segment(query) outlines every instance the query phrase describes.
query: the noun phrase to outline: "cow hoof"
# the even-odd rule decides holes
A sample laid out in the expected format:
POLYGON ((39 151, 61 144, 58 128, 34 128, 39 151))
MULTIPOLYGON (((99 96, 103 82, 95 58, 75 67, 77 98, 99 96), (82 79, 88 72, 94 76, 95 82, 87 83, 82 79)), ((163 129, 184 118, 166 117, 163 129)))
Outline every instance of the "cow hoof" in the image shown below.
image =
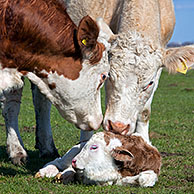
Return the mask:
POLYGON ((61 173, 59 173, 55 176, 54 181, 56 183, 62 183, 63 181, 63 177, 61 173))
POLYGON ((11 162, 15 165, 19 165, 20 166, 26 164, 27 160, 27 155, 24 154, 20 152, 16 154, 16 156, 11 158, 11 162))
POLYGON ((35 178, 41 178, 41 176, 40 172, 38 172, 35 174, 35 178))

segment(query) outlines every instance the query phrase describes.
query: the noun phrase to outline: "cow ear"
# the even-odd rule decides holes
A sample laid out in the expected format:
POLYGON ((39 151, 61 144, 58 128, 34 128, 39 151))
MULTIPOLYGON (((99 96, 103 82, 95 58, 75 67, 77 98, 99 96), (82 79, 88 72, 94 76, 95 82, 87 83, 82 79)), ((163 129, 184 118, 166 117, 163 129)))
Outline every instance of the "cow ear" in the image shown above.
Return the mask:
POLYGON ((81 49, 91 49, 96 46, 98 36, 99 32, 99 31, 98 27, 96 23, 90 16, 86 16, 84 17, 83 17, 79 24, 78 28, 77 37, 78 43, 81 49))
POLYGON ((112 151, 112 157, 116 160, 122 162, 131 161, 134 157, 132 153, 126 149, 125 149, 121 147, 118 147, 112 151))
POLYGON ((114 34, 108 25, 104 22, 103 18, 99 17, 96 21, 98 26, 100 30, 101 36, 103 36, 106 40, 107 41, 110 43, 112 43, 117 37, 118 36, 114 34))
POLYGON ((192 69, 194 64, 194 46, 184 46, 182 47, 174 48, 170 48, 165 51, 164 61, 164 65, 168 70, 170 73, 174 73, 178 72, 186 74, 187 70, 192 69))

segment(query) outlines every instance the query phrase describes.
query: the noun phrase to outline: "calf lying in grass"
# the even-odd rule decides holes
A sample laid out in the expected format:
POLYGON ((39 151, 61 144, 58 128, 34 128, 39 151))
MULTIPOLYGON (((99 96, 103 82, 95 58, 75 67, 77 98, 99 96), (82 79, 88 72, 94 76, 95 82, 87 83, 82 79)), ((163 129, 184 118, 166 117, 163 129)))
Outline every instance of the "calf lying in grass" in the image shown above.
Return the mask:
POLYGON ((44 168, 40 169, 36 176, 37 177, 41 177, 45 176, 49 177, 57 175, 56 179, 62 180, 65 184, 71 180, 77 180, 87 184, 111 185, 115 184, 117 185, 136 184, 145 187, 153 186, 158 179, 159 174, 161 165, 161 158, 160 154, 156 148, 146 143, 143 138, 136 134, 126 137, 121 135, 115 134, 108 132, 99 132, 92 136, 92 137, 84 146, 80 144, 83 147, 81 151, 72 161, 72 165, 67 169, 62 169, 61 163, 62 165, 65 155, 63 158, 59 158, 52 162, 47 164, 44 168), (64 170, 64 171, 59 174, 59 170, 64 170))

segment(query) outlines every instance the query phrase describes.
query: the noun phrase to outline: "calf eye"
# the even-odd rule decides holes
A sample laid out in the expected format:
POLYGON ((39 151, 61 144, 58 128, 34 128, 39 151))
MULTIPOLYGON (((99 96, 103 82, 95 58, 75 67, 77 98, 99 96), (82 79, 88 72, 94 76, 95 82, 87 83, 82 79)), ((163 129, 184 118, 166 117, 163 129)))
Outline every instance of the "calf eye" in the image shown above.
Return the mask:
POLYGON ((151 81, 147 86, 143 88, 143 91, 145 91, 155 82, 151 81))
POLYGON ((96 145, 92 145, 90 148, 90 150, 94 150, 98 149, 98 146, 96 145))

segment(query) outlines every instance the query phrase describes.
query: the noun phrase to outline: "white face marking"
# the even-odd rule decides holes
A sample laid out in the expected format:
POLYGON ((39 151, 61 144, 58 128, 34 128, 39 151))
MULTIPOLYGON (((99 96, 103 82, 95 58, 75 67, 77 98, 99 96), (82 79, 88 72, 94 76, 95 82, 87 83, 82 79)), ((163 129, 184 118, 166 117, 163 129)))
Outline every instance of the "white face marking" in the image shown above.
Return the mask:
MULTIPOLYGON (((71 80, 66 78, 62 75, 58 75, 57 72, 47 72, 43 69, 42 73, 47 74, 47 78, 40 80, 33 74, 28 73, 27 77, 38 86, 42 93, 46 95, 56 107, 60 113, 64 118, 70 122, 75 124, 79 128, 83 130, 97 130, 100 126, 102 122, 103 117, 101 108, 101 104, 100 89, 102 86, 102 74, 107 76, 110 68, 108 60, 107 48, 103 53, 102 59, 96 65, 91 65, 87 59, 83 60, 82 67, 79 76, 76 80, 71 80), (48 85, 55 83, 56 88, 49 89, 48 85)), ((104 37, 100 38, 105 42, 104 37)))
POLYGON ((108 121, 119 122, 130 126, 129 132, 125 135, 129 135, 134 132, 136 125, 138 114, 142 113, 146 103, 149 99, 154 91, 155 85, 158 81, 159 77, 158 78, 157 73, 162 64, 161 55, 161 51, 158 49, 153 49, 149 41, 145 40, 138 34, 134 32, 127 33, 118 35, 110 51, 110 77, 106 84, 106 93, 107 107, 104 120, 104 126, 107 131, 108 129, 108 121))
POLYGON ((59 76, 55 73, 49 73, 48 78, 49 83, 55 83, 56 87, 51 92, 56 99, 57 108, 63 117, 69 121, 73 123, 78 127, 84 130, 93 129, 98 129, 102 121, 101 101, 100 92, 100 88, 102 87, 101 78, 101 73, 108 75, 109 70, 109 66, 107 57, 104 51, 104 56, 102 60, 96 65, 92 65, 88 64, 88 61, 84 60, 83 66, 78 79, 74 80, 70 80, 61 76, 59 76))
POLYGON ((111 151, 117 147, 123 146, 122 145, 122 144, 120 140, 116 138, 112 138, 114 139, 110 139, 110 141, 107 147, 108 150, 111 151))
MULTIPOLYGON (((86 144, 83 148, 81 152, 75 157, 77 170, 78 177, 85 183, 93 183, 102 184, 111 181, 117 180, 120 176, 120 175, 117 170, 117 166, 115 165, 113 160, 111 156, 111 152, 110 148, 108 148, 105 141, 104 140, 104 134, 105 133, 101 132, 92 136, 92 137, 86 144)), ((120 144, 117 140, 113 140, 111 144, 111 146, 113 146, 113 142, 117 144, 117 145, 121 145, 120 144)))

